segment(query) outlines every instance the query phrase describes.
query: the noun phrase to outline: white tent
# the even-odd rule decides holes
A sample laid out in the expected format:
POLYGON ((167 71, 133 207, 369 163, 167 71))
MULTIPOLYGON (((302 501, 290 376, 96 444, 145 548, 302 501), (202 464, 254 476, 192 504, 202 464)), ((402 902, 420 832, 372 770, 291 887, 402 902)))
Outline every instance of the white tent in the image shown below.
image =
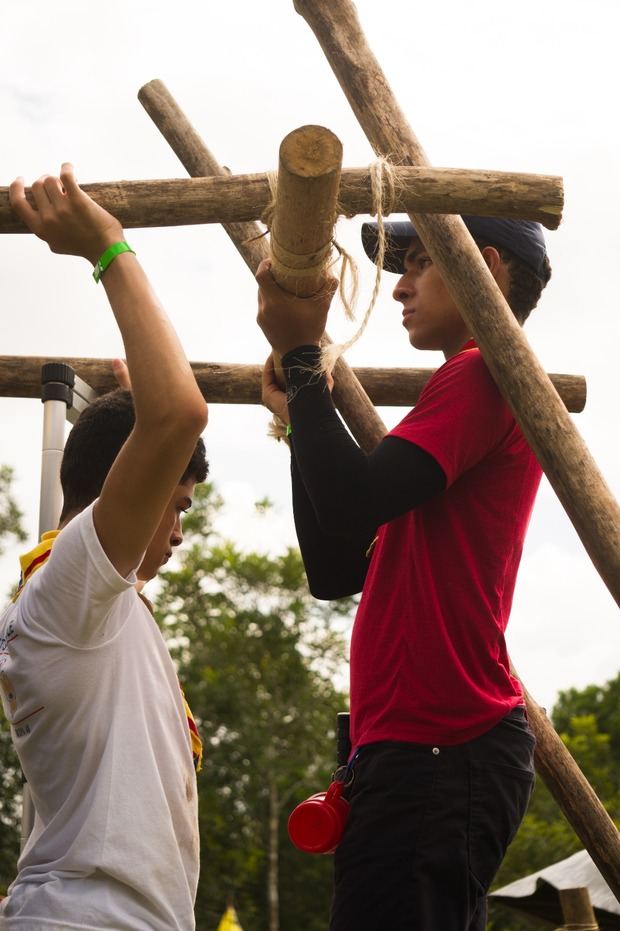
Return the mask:
POLYGON ((562 914, 557 890, 581 887, 587 887, 601 931, 620 931, 620 904, 608 886, 587 852, 583 850, 565 859, 513 882, 489 894, 490 899, 521 910, 556 923, 562 923, 562 914))

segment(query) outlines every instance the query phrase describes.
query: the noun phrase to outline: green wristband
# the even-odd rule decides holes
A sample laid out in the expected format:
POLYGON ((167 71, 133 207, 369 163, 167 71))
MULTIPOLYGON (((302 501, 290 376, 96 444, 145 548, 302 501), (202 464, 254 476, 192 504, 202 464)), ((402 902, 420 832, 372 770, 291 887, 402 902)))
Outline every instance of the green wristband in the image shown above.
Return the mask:
POLYGON ((290 422, 286 426, 286 436, 287 438, 291 436, 292 434, 292 426, 290 422))
POLYGON ((93 278, 97 284, 104 272, 118 255, 127 252, 135 253, 126 241, 122 241, 108 247, 101 256, 94 267, 93 274, 93 278))

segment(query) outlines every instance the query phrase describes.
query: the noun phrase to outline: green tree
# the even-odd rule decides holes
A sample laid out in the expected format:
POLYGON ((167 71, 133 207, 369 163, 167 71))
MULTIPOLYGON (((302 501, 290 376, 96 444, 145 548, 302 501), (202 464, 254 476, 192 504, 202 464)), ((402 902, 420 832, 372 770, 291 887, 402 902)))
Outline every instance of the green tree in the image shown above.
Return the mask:
MULTIPOLYGON (((582 690, 572 689, 560 693, 551 715, 555 728, 612 817, 618 822, 620 815, 620 785, 618 773, 620 758, 620 721, 618 715, 618 702, 620 698, 620 676, 602 686, 589 686, 582 690)), ((525 819, 507 855, 494 884, 495 889, 567 857, 584 846, 564 817, 542 780, 538 779, 525 819)), ((543 931, 550 925, 530 917, 521 917, 515 910, 492 904, 489 931, 543 931)))
POLYGON ((573 718, 590 715, 595 717, 600 732, 609 735, 609 753, 615 765, 616 773, 620 768, 620 673, 616 678, 602 685, 590 685, 582 690, 572 689, 560 692, 558 699, 554 707, 552 717, 555 728, 560 732, 569 733, 570 723, 573 718))
POLYGON ((332 682, 344 659, 343 629, 351 613, 351 600, 326 605, 310 597, 299 552, 289 549, 277 556, 242 552, 237 545, 209 533, 217 500, 209 488, 197 493, 194 512, 184 529, 194 543, 181 555, 179 568, 164 574, 156 612, 205 742, 204 770, 199 776, 202 869, 196 912, 199 929, 214 929, 231 894, 245 931, 323 931, 327 923, 331 890, 331 858, 305 855, 293 849, 286 835, 286 820, 294 805, 309 794, 327 788, 335 757, 335 714, 347 706, 332 682))
POLYGON ((0 555, 4 550, 5 537, 12 536, 22 542, 26 540, 26 534, 21 523, 23 515, 14 499, 11 488, 14 476, 13 468, 7 466, 0 466, 0 555))
POLYGON ((4 716, 0 713, 0 895, 4 894, 8 886, 15 876, 17 859, 19 851, 19 831, 21 819, 22 777, 18 759, 12 744, 9 725, 4 716))
MULTIPOLYGON (((4 892, 14 876, 19 846, 19 828, 21 809, 21 770, 12 744, 9 726, 2 714, 0 714, 0 895, 4 892)), ((7 466, 0 466, 0 555, 4 550, 5 539, 11 536, 20 541, 24 541, 26 537, 22 524, 22 514, 17 505, 12 494, 13 470, 7 466)))

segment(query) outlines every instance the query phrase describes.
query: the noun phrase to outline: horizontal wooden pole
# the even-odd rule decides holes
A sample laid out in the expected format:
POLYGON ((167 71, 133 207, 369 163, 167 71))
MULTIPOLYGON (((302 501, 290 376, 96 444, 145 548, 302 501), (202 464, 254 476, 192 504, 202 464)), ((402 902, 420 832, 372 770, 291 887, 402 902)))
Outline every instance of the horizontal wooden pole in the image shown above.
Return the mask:
MULTIPOLYGON (((111 359, 72 357, 55 358, 34 356, 0 356, 0 397, 39 398, 41 393, 41 366, 48 362, 60 362, 70 365, 81 378, 98 394, 111 390, 117 386, 112 374, 111 359)), ((203 394, 210 403, 235 404, 261 404, 261 364, 192 362, 191 366, 203 394)), ((430 368, 391 368, 357 367, 353 371, 374 404, 380 406, 410 407, 415 404, 424 386, 435 370, 430 368)), ((586 399, 586 382, 583 376, 551 373, 550 377, 570 412, 582 412, 586 399)))
MULTIPOLYGON (((246 222, 260 219, 273 198, 266 173, 232 176, 101 182, 81 185, 89 195, 117 218, 126 229, 216 223, 246 222)), ((396 189, 392 212, 451 213, 515 217, 535 220, 554 230, 560 223, 563 205, 562 179, 558 176, 407 166, 394 168, 396 189)), ((340 213, 349 216, 369 213, 373 209, 370 176, 367 168, 343 169, 338 199, 340 213)), ((0 187, 0 233, 28 233, 27 227, 12 214, 8 198, 8 187, 0 187)), ((25 194, 31 199, 30 187, 25 194)))

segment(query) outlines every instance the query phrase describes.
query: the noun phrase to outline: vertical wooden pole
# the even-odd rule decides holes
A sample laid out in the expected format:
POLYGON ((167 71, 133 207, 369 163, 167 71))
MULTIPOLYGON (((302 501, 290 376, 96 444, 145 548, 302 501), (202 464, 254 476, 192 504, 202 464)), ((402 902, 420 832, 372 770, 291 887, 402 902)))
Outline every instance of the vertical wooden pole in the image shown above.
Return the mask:
POLYGON ((598 931, 599 925, 591 903, 589 892, 586 887, 558 890, 564 923, 567 928, 583 929, 583 931, 598 931))
POLYGON ((342 144, 332 132, 322 126, 304 126, 290 133, 283 141, 280 147, 276 197, 270 235, 270 247, 273 277, 282 289, 301 297, 309 297, 317 293, 325 283, 326 268, 331 258, 333 233, 336 220, 336 204, 338 195, 342 162, 342 144))
MULTIPOLYGON (((317 294, 325 284, 328 264, 332 255, 332 243, 342 162, 342 145, 335 135, 325 128, 318 126, 305 126, 290 133, 280 145, 276 196, 270 234, 271 273, 276 282, 283 290, 300 297, 309 298, 317 294)), ((281 358, 274 352, 275 373, 281 386, 285 386, 284 375, 280 368, 281 358)))

